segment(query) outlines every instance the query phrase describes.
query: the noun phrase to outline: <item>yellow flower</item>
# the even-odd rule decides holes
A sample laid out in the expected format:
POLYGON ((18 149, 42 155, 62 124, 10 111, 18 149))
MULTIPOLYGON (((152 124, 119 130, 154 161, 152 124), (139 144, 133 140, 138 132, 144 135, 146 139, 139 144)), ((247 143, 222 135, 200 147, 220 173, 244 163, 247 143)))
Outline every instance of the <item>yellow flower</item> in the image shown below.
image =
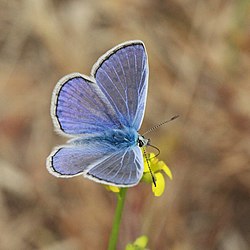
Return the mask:
MULTIPOLYGON (((166 164, 162 161, 160 161, 156 158, 154 153, 150 153, 148 157, 148 163, 144 155, 144 169, 143 176, 141 180, 152 185, 152 190, 155 196, 160 196, 163 194, 165 187, 165 181, 164 177, 162 173, 163 171, 172 181, 172 175, 171 171, 166 164), (156 187, 154 184, 152 176, 149 169, 148 164, 149 164, 150 167, 153 175, 156 182, 156 187)), ((120 192, 120 188, 115 186, 107 185, 105 185, 106 189, 115 193, 119 193, 120 192)))
POLYGON ((106 185, 105 186, 108 191, 111 191, 115 193, 119 193, 120 192, 120 188, 116 186, 106 185))
POLYGON ((172 180, 172 174, 170 170, 166 164, 162 161, 160 161, 156 158, 154 153, 150 153, 148 157, 148 164, 146 159, 144 156, 144 171, 142 179, 144 181, 152 184, 152 190, 155 196, 160 196, 163 194, 165 187, 165 181, 162 171, 165 172, 168 177, 172 180), (156 187, 153 181, 153 179, 149 169, 150 166, 151 170, 156 182, 156 187), (148 166, 149 163, 149 168, 148 166))
POLYGON ((141 236, 134 241, 134 243, 131 243, 127 244, 126 248, 124 249, 127 250, 146 250, 147 248, 146 249, 148 241, 148 240, 147 236, 143 236, 145 235, 141 236))

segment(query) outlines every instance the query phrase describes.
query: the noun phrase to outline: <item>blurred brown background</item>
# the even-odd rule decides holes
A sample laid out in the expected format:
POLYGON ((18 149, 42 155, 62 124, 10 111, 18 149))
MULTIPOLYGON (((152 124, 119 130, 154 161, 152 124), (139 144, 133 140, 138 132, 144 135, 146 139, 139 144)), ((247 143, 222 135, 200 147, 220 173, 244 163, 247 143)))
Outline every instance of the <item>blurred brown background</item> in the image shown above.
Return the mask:
POLYGON ((0 249, 6 250, 27 249, 62 250, 81 249, 106 249, 115 206, 115 195, 107 191, 100 185, 79 177, 71 179, 57 179, 48 173, 45 166, 46 158, 55 144, 63 144, 67 140, 55 134, 49 113, 51 94, 56 82, 63 76, 72 72, 80 72, 88 75, 97 58, 114 46, 127 40, 140 39, 144 41, 149 55, 150 73, 148 102, 142 132, 178 113, 180 118, 150 134, 152 142, 161 149, 160 158, 171 167, 174 177, 173 181, 168 181, 164 195, 159 198, 153 197, 150 186, 143 184, 129 190, 120 234, 119 249, 123 249, 126 244, 142 234, 149 235, 149 249, 191 250, 195 249, 244 250, 250 249, 250 139, 250 2, 246 0, 233 1, 221 0, 204 1, 196 0, 152 0, 124 1, 108 0, 64 1, 0 0, 0 7, 0 249))

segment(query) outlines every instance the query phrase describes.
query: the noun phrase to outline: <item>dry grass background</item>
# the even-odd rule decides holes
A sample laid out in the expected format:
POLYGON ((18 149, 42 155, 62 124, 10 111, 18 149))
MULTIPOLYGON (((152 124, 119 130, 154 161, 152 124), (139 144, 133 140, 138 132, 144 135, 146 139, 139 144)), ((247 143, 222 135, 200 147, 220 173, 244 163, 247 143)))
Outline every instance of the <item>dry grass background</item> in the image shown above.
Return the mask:
POLYGON ((59 250, 78 249, 106 249, 115 205, 115 197, 100 185, 79 177, 70 180, 56 179, 48 173, 45 167, 45 160, 52 147, 66 141, 54 133, 49 112, 51 93, 58 79, 71 72, 89 73, 94 62, 107 50, 121 42, 133 39, 143 39, 148 51, 150 68, 149 93, 146 114, 142 131, 176 114, 182 115, 178 120, 150 134, 153 143, 161 149, 161 157, 173 170, 174 180, 168 183, 164 195, 159 198, 153 197, 149 186, 143 184, 129 190, 121 232, 119 249, 124 249, 124 245, 142 234, 148 235, 150 249, 191 250, 195 249, 242 250, 250 249, 250 139, 250 1, 216 0, 209 1, 191 0, 142 0, 64 1, 0 0, 0 6, 0 233, 0 249, 6 250, 27 249, 59 250))

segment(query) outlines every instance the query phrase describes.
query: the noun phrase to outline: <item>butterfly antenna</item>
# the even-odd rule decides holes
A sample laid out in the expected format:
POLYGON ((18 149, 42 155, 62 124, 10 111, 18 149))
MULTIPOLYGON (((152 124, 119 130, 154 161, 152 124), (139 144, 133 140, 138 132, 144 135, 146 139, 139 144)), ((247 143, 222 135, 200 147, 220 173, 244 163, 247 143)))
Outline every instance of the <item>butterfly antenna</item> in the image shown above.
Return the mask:
POLYGON ((144 133, 143 136, 149 133, 159 127, 169 122, 174 120, 180 116, 178 115, 176 115, 174 116, 168 120, 165 121, 153 127, 144 133))
POLYGON ((160 154, 160 149, 155 146, 150 144, 149 142, 147 145, 148 146, 149 146, 157 150, 157 154, 153 157, 149 159, 152 159, 156 157, 160 154))
POLYGON ((152 171, 150 166, 149 161, 145 147, 143 147, 143 150, 144 156, 146 160, 150 173, 152 177, 152 181, 153 181, 155 188, 156 186, 156 178, 152 171))

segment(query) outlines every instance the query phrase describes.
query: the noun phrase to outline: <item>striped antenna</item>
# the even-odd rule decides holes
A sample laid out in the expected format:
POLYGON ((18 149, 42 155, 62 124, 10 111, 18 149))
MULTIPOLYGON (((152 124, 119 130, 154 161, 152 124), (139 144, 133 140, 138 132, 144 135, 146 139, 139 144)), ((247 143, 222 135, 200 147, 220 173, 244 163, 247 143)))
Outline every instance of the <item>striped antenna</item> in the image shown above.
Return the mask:
POLYGON ((161 126, 169 122, 174 120, 180 116, 178 115, 176 115, 174 116, 168 120, 165 121, 153 127, 144 133, 143 136, 151 132, 161 126))

